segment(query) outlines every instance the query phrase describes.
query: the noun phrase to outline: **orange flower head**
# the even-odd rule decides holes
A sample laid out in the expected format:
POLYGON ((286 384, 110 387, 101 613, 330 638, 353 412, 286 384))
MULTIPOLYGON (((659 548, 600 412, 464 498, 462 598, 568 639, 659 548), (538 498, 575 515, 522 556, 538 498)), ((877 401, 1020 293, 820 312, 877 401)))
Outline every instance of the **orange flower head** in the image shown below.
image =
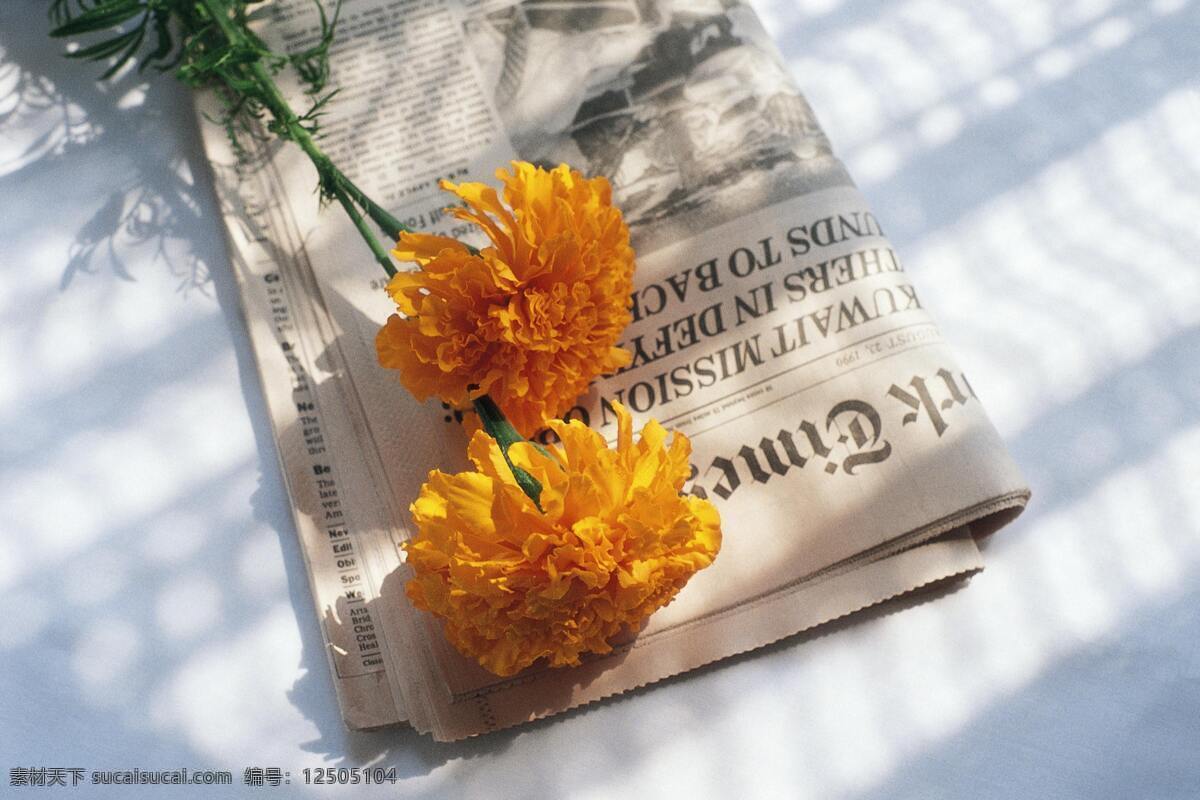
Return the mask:
POLYGON ((577 421, 549 423, 563 444, 542 452, 527 442, 512 445, 508 455, 541 483, 540 509, 517 485, 496 441, 480 430, 468 445, 476 470, 452 475, 434 470, 411 508, 418 534, 404 546, 413 575, 405 589, 414 606, 444 618, 446 636, 457 649, 497 675, 509 676, 543 658, 552 666, 576 665, 584 653, 610 653, 609 639, 627 628, 636 629, 646 617, 672 600, 693 574, 711 564, 721 546, 720 515, 708 500, 679 494, 689 474, 690 441, 677 431, 667 445, 667 432, 654 420, 644 426, 639 442, 633 443, 631 415, 619 405, 617 448, 609 449, 601 436, 577 421))
POLYGON ((481 227, 492 243, 478 252, 452 238, 404 232, 393 253, 399 260, 416 262, 418 270, 396 274, 386 288, 401 313, 390 317, 376 338, 380 364, 399 370, 402 383, 421 401, 433 395, 457 408, 486 393, 491 396, 518 430, 528 436, 568 410, 594 378, 630 364, 631 355, 615 343, 629 321, 634 261, 627 227, 611 200, 611 187, 604 177, 588 179, 564 165, 548 171, 523 162, 513 162, 513 172, 496 171, 504 185, 503 203, 495 190, 483 183, 440 184, 466 204, 451 208, 452 215, 481 227))

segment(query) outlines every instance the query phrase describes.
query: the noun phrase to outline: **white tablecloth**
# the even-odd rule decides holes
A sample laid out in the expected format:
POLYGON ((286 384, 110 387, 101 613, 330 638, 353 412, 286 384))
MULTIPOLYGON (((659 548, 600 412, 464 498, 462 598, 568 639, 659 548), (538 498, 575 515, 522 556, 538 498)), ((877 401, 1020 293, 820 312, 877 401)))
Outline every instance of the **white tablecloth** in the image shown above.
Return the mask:
POLYGON ((62 59, 45 35, 44 3, 7 0, 0 8, 0 774, 6 797, 13 768, 230 770, 234 786, 208 789, 79 787, 78 797, 273 796, 959 798, 1191 798, 1200 794, 1200 21, 1200 0, 774 0, 759 7, 845 161, 858 179, 1035 490, 1028 512, 986 545, 987 571, 953 594, 780 646, 562 717, 456 745, 439 745, 408 730, 350 734, 341 726, 187 95, 168 78, 130 75, 108 89, 93 83, 97 69, 62 59), (304 784, 305 767, 394 766, 396 786, 331 788, 304 784), (245 767, 279 767, 292 781, 285 789, 243 785, 245 767))

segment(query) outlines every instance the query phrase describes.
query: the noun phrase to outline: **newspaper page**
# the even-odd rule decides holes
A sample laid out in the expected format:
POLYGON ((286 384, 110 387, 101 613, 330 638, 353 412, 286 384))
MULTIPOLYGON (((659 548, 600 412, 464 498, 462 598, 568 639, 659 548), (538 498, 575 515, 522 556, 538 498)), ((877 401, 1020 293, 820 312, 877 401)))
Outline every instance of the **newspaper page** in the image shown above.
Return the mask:
MULTIPOLYGON (((374 336, 393 308, 382 289, 385 279, 346 219, 317 209, 314 172, 297 148, 265 144, 237 158, 218 125, 203 124, 256 356, 346 724, 360 730, 404 721, 443 740, 460 739, 569 709, 756 648, 911 591, 970 574, 983 567, 975 541, 1019 514, 1029 492, 877 220, 855 187, 751 8, 739 0, 344 0, 332 59, 333 81, 340 88, 324 127, 323 147, 357 184, 413 228, 483 243, 446 213, 438 178, 491 181, 494 169, 516 158, 607 176, 629 223, 637 258, 632 322, 622 342, 635 359, 622 373, 598 381, 568 414, 615 439, 614 401, 631 408, 637 425, 652 417, 689 435, 695 448, 687 491, 713 500, 723 518, 724 546, 716 562, 614 652, 569 669, 531 668, 509 679, 493 676, 449 647, 436 620, 407 604, 400 544, 413 533, 408 508, 429 471, 467 468, 460 412, 435 402, 417 403, 375 359, 374 336)), ((274 2, 261 34, 274 45, 296 49, 310 45, 320 28, 310 0, 274 2)), ((201 111, 217 109, 214 97, 201 96, 201 111)))

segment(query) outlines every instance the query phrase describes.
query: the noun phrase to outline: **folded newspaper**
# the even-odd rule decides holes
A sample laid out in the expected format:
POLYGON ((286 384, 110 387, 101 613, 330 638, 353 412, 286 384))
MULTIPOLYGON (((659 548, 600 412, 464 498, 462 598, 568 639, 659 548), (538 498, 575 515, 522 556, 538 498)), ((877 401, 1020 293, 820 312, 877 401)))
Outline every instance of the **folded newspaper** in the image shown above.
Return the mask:
MULTIPOLYGON (((376 360, 374 336, 392 309, 377 268, 348 224, 319 221, 312 168, 297 149, 263 144, 257 152, 234 153, 219 125, 203 122, 247 320, 344 719, 355 730, 406 722, 442 740, 454 740, 532 720, 619 693, 770 643, 928 585, 971 575, 983 567, 975 541, 1014 518, 1030 493, 875 218, 848 176, 751 8, 735 0, 507 0, 344 0, 332 61, 333 81, 341 87, 324 124, 324 147, 355 182, 414 229, 469 239, 471 232, 445 213, 438 178, 492 180, 491 171, 515 158, 607 176, 629 223, 638 260, 632 322, 622 343, 635 355, 628 369, 595 383, 569 414, 614 439, 613 401, 686 433, 694 444, 692 476, 684 490, 713 500, 723 517, 724 543, 719 559, 614 652, 569 669, 531 668, 509 679, 490 674, 449 647, 434 617, 413 610, 402 590, 408 574, 398 546, 412 534, 409 505, 431 468, 464 469, 465 436, 457 410, 435 403, 418 404, 376 360)), ((272 44, 295 50, 312 43, 321 27, 310 0, 274 2, 261 33, 272 44)), ((200 111, 216 110, 216 97, 200 96, 200 111)))

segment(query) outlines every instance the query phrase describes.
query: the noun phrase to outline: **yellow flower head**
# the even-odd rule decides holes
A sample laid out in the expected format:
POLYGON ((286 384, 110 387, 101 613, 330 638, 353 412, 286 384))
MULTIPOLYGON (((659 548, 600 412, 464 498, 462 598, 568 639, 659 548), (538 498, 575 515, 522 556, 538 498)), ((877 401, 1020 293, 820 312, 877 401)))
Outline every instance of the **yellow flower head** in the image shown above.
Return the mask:
POLYGON ((608 640, 627 627, 635 629, 652 612, 670 602, 693 574, 713 562, 721 543, 719 514, 709 501, 679 494, 689 472, 690 441, 677 431, 668 447, 666 431, 655 421, 648 422, 635 445, 629 412, 618 406, 618 443, 611 451, 600 435, 577 421, 549 423, 563 443, 543 454, 528 443, 513 444, 508 455, 541 482, 540 510, 517 485, 494 439, 483 432, 475 433, 468 450, 477 470, 451 475, 434 470, 411 509, 419 534, 404 546, 414 575, 405 590, 416 607, 443 617, 449 642, 495 674, 509 676, 544 657, 553 666, 578 665, 581 654, 611 652, 608 640))
POLYGON ((549 171, 516 161, 511 174, 501 168, 496 175, 504 184, 504 203, 493 188, 481 183, 441 184, 467 205, 453 208, 451 213, 484 229, 492 244, 476 254, 456 239, 404 232, 393 254, 402 261, 415 261, 420 269, 395 275, 386 289, 403 314, 391 316, 375 340, 381 365, 400 370, 402 382, 420 401, 434 395, 457 408, 488 393, 518 430, 528 436, 568 410, 595 377, 631 363, 631 355, 614 344, 628 322, 634 260, 627 227, 611 200, 611 187, 604 177, 589 179, 563 165, 549 171))

